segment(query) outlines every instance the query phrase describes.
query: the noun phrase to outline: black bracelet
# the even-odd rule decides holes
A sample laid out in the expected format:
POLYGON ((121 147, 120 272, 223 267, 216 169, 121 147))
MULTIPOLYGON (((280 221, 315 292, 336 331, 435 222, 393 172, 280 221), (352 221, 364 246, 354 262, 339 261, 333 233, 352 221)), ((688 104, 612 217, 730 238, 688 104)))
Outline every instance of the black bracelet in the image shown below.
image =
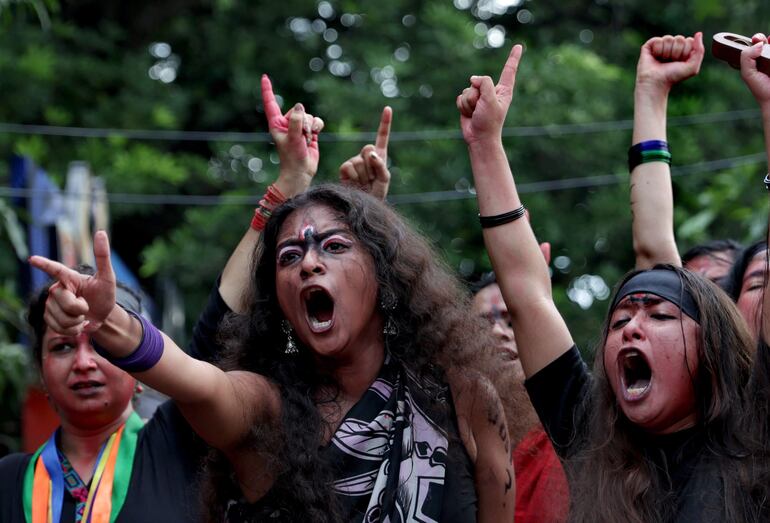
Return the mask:
POLYGON ((511 211, 505 213, 492 216, 484 216, 478 215, 479 221, 482 228, 491 228, 512 222, 524 216, 526 211, 524 206, 522 204, 520 207, 511 211))
POLYGON ((767 173, 764 179, 764 183, 767 190, 770 191, 770 173, 767 173))

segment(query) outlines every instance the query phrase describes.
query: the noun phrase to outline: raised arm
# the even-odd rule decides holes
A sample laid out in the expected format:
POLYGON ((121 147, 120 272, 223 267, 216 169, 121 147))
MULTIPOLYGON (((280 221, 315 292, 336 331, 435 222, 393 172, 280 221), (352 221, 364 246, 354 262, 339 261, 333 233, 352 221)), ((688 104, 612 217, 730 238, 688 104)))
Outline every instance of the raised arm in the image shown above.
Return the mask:
POLYGON ((388 105, 383 109, 374 145, 370 144, 364 146, 359 154, 344 162, 340 168, 340 182, 357 187, 384 201, 388 192, 391 176, 387 166, 389 136, 392 120, 392 109, 388 105))
MULTIPOLYGON (((271 82, 267 75, 263 75, 261 83, 263 103, 271 135, 276 145, 280 160, 279 175, 273 186, 279 196, 288 199, 305 191, 308 187, 317 171, 319 159, 318 136, 324 124, 321 119, 306 113, 302 104, 296 104, 286 114, 282 115, 274 94, 271 82)), ((224 269, 220 283, 219 292, 230 309, 241 314, 247 308, 243 302, 244 293, 249 287, 253 253, 260 235, 259 227, 250 227, 246 232, 231 255, 224 269)))
MULTIPOLYGON (((757 61, 762 53, 764 46, 768 46, 768 37, 759 32, 752 37, 753 46, 746 49, 741 53, 741 75, 761 109, 766 153, 768 157, 768 165, 770 165, 770 76, 758 70, 757 61)), ((765 344, 770 344, 770 290, 766 287, 763 294, 761 336, 765 344)), ((766 275, 765 280, 770 287, 770 281, 766 275)), ((770 232, 767 240, 770 242, 770 232)), ((764 55, 767 56, 767 50, 764 55)))
POLYGON ((75 336, 84 331, 90 333, 93 342, 109 354, 112 362, 132 373, 141 381, 174 399, 192 427, 207 443, 227 453, 235 449, 255 422, 274 420, 280 410, 280 398, 277 388, 264 377, 248 372, 225 372, 210 364, 190 357, 169 338, 148 323, 144 324, 115 304, 115 278, 110 259, 108 239, 105 232, 99 230, 94 237, 94 251, 97 272, 94 276, 82 275, 57 262, 38 256, 31 257, 29 262, 58 281, 49 292, 44 319, 53 330, 62 334, 75 336), (130 356, 134 363, 130 366, 115 360, 130 356))
MULTIPOLYGON (((526 376, 530 377, 570 349, 573 344, 572 338, 552 299, 550 278, 547 265, 527 219, 501 220, 506 223, 482 229, 485 243, 511 318, 521 361, 526 376)), ((497 85, 487 76, 472 76, 470 85, 457 99, 462 131, 468 147, 481 217, 494 217, 520 209, 521 204, 502 143, 502 128, 512 98, 516 75, 523 48, 517 44, 512 49, 497 85)), ((523 209, 515 215, 523 216, 523 209)))
POLYGON ((630 181, 630 198, 632 217, 633 242, 637 269, 648 269, 659 263, 667 263, 681 267, 681 261, 675 239, 673 217, 674 206, 669 163, 662 160, 668 152, 666 137, 667 102, 670 90, 676 84, 698 73, 704 54, 702 35, 699 31, 694 37, 674 36, 655 37, 649 40, 642 46, 638 63, 634 96, 634 124, 631 149, 629 153, 630 181), (632 163, 642 162, 632 168, 632 163))

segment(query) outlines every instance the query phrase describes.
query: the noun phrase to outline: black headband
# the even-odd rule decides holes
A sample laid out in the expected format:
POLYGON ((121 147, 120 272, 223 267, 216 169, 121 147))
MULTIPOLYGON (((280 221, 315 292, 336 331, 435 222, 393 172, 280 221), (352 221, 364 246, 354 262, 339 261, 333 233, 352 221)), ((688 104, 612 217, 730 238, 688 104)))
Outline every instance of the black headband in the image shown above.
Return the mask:
POLYGON ((628 295, 638 293, 647 293, 656 295, 676 305, 686 314, 698 323, 701 321, 698 307, 690 292, 685 289, 682 283, 680 275, 675 271, 664 269, 653 269, 638 273, 625 282, 616 295, 611 306, 611 312, 615 309, 620 301, 628 295))

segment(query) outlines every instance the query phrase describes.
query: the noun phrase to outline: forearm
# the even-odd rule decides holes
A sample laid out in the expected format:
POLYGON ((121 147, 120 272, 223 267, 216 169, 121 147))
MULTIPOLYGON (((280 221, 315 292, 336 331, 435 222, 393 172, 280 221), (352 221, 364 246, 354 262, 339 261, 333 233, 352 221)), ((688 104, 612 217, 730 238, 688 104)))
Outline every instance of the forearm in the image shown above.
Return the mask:
MULTIPOLYGON (((527 219, 518 219, 507 224, 482 230, 488 253, 498 279, 515 292, 517 296, 528 296, 551 297, 551 288, 548 270, 536 239, 527 219)), ((497 141, 491 144, 474 143, 469 146, 469 152, 474 179, 480 214, 484 216, 498 215, 518 208, 521 203, 502 143, 497 141)), ((517 312, 509 305, 512 315, 517 312)))
MULTIPOLYGON (((162 348, 160 358, 147 370, 134 373, 141 381, 178 401, 189 403, 197 402, 213 395, 215 391, 208 387, 215 386, 218 375, 224 372, 209 364, 193 358, 188 355, 163 333, 159 331, 162 348)), ((115 306, 101 327, 92 334, 93 341, 103 350, 108 353, 111 360, 125 358, 139 350, 143 350, 141 346, 152 342, 149 332, 143 332, 143 326, 139 320, 119 306, 115 306)))
MULTIPOLYGON (((770 289, 764 288, 761 321, 761 335, 762 339, 766 344, 770 345, 770 289)), ((766 154, 768 158, 767 172, 770 172, 770 101, 760 105, 761 109, 763 125, 766 154)), ((768 236, 766 239, 768 245, 770 245, 770 229, 768 229, 768 236)), ((767 285, 770 286, 770 278, 766 277, 767 285)), ((770 189, 767 193, 770 194, 770 189)), ((767 219, 770 221, 770 217, 767 219)))
MULTIPOLYGON (((659 263, 681 264, 674 234, 673 213, 673 197, 670 168, 666 162, 656 161, 641 164, 634 168, 630 176, 630 201, 632 217, 632 230, 637 269, 647 269, 659 263)), ((668 94, 668 88, 637 85, 635 92, 634 123, 632 144, 653 140, 666 140, 666 117, 668 94)))
MULTIPOLYGON (((249 227, 225 265, 220 282, 219 291, 223 299, 230 309, 237 313, 246 313, 247 305, 244 301, 246 291, 250 288, 255 249, 261 235, 261 232, 249 227)), ((288 199, 304 192, 310 184, 312 177, 308 175, 298 175, 281 171, 278 178, 273 185, 288 199)))
MULTIPOLYGON (((510 315, 525 376, 531 376, 557 358, 573 345, 571 336, 552 299, 550 277, 547 266, 536 239, 527 219, 519 219, 504 225, 485 229, 483 233, 488 253, 510 315)), ((489 147, 469 146, 480 211, 483 216, 499 214, 516 208, 521 205, 501 142, 489 147)))
MULTIPOLYGON (((277 393, 264 377, 245 371, 227 373, 211 364, 192 358, 179 348, 169 337, 159 331, 162 353, 159 359, 146 370, 131 372, 137 379, 173 399, 195 432, 210 445, 225 451, 237 444, 253 423, 259 420, 265 420, 278 410, 277 393)), ((149 332, 142 333, 142 324, 117 305, 103 325, 93 336, 95 341, 115 358, 123 358, 136 350, 144 350, 149 332)))

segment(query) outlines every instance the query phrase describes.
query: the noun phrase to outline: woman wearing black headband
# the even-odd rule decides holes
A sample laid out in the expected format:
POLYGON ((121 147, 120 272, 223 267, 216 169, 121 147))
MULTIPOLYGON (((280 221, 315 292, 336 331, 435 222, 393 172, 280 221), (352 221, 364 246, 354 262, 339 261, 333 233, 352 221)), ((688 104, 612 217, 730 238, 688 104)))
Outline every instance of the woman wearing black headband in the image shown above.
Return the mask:
POLYGON ((565 459, 571 483, 571 519, 578 521, 748 521, 755 517, 753 505, 744 490, 746 444, 742 442, 742 416, 746 403, 743 387, 749 375, 751 341, 735 306, 711 282, 671 266, 632 274, 624 280, 613 304, 591 374, 587 369, 552 298, 549 274, 528 221, 515 218, 521 205, 502 144, 501 131, 511 100, 522 47, 514 47, 496 86, 490 77, 471 77, 471 84, 457 99, 463 133, 469 149, 486 245, 510 314, 530 396, 560 456, 565 459))

